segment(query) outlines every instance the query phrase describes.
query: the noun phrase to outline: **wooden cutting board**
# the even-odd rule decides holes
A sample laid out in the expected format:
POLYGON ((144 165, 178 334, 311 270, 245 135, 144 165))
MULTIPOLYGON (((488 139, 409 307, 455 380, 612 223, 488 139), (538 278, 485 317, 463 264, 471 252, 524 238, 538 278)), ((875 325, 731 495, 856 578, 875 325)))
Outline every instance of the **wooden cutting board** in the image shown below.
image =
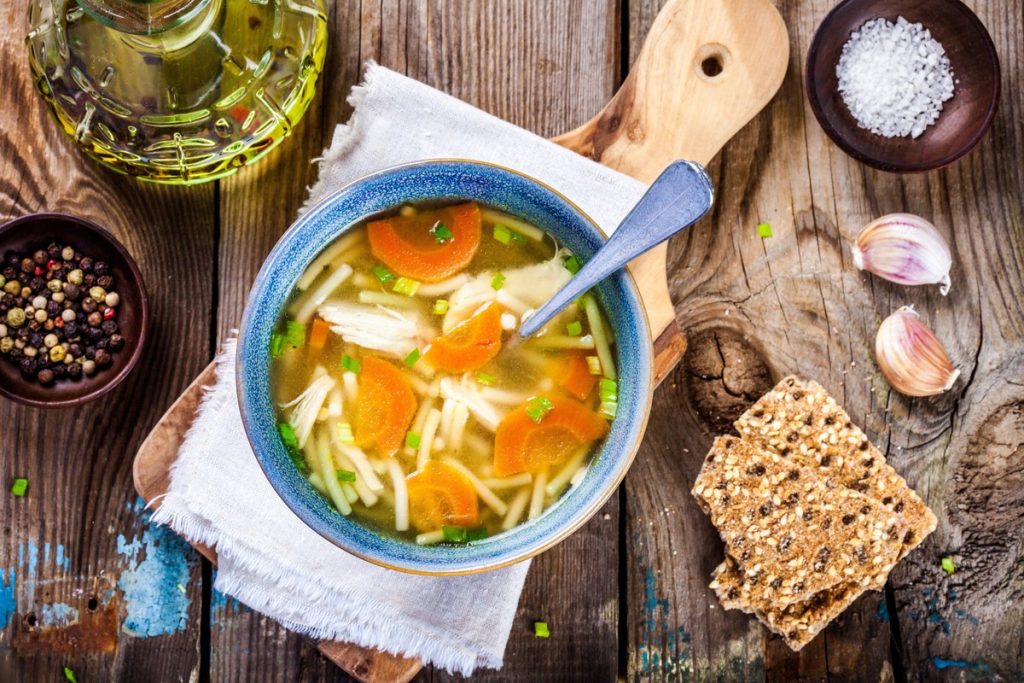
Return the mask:
MULTIPOLYGON (((789 59, 789 42, 785 24, 770 0, 669 0, 660 12, 627 79, 608 105, 585 125, 553 141, 645 182, 653 180, 671 161, 684 158, 707 164, 730 138, 768 104, 783 82, 789 59)), ((212 363, 201 373, 154 427, 135 457, 133 472, 137 491, 148 503, 168 490, 170 470, 205 389, 215 381, 212 363)), ((650 320, 656 353, 656 378, 659 383, 679 362, 687 345, 677 322, 668 290, 666 268, 667 245, 661 246, 631 264, 650 320)), ((317 644, 322 653, 355 678, 368 683, 410 680, 422 668, 419 660, 394 656, 377 650, 338 642, 321 641, 317 644)), ((216 562, 214 549, 194 544, 203 555, 216 562)))

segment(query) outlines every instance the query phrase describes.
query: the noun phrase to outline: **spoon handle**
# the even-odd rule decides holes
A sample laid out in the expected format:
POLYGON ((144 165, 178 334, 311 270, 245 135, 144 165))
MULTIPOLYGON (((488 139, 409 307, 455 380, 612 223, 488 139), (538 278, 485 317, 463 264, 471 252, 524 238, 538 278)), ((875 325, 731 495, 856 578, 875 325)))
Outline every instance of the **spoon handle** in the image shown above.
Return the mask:
POLYGON ((714 195, 712 183, 703 166, 695 162, 675 161, 658 177, 600 250, 580 270, 568 283, 521 325, 517 335, 523 338, 532 336, 572 302, 614 272, 623 268, 632 260, 701 219, 712 206, 714 195))

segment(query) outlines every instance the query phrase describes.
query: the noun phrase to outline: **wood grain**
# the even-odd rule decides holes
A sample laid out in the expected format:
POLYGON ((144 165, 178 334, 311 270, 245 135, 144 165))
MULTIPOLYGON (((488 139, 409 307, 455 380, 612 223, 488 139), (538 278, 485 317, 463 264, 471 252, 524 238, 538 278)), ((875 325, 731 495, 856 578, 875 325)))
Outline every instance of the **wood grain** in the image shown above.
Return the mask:
MULTIPOLYGON (((789 74, 778 97, 709 164, 720 193, 714 215, 672 244, 666 257, 676 315, 690 339, 688 356, 658 392, 647 440, 621 494, 581 532, 537 561, 520 605, 502 672, 481 672, 491 680, 815 680, 1015 680, 1024 675, 1024 485, 1020 465, 1024 452, 1024 190, 1024 18, 1017 3, 970 1, 994 37, 1003 66, 1003 106, 981 148, 945 171, 907 178, 867 170, 835 149, 814 121, 802 93, 801 67, 813 30, 833 4, 828 0, 776 0, 791 39, 789 74), (707 445, 766 385, 789 371, 818 379, 840 399, 941 517, 939 530, 892 576, 888 609, 871 593, 797 656, 744 615, 723 612, 705 586, 721 548, 687 492, 707 445), (903 289, 851 269, 848 242, 869 219, 899 209, 930 217, 954 245, 954 287, 948 299, 929 289, 903 289), (965 374, 950 395, 913 401, 889 392, 869 352, 877 325, 894 307, 913 302, 944 341, 965 374), (529 629, 534 618, 551 623, 552 640, 535 639, 529 629), (775 237, 760 240, 755 225, 771 221, 775 237), (958 567, 951 577, 938 568, 947 553, 958 567)), ((0 681, 55 680, 69 664, 81 680, 171 680, 334 681, 351 680, 306 642, 222 596, 211 596, 209 669, 200 670, 200 571, 190 559, 188 625, 173 635, 139 639, 122 632, 120 604, 112 630, 102 610, 86 615, 91 634, 115 633, 117 652, 104 651, 102 637, 66 655, 67 632, 34 650, 22 620, 34 606, 61 600, 70 604, 111 587, 130 565, 118 552, 117 535, 130 542, 146 533, 131 506, 129 460, 144 433, 209 358, 213 342, 232 329, 258 263, 300 204, 313 170, 305 164, 350 112, 343 99, 369 56, 548 136, 582 124, 605 104, 660 8, 660 0, 576 1, 558 15, 531 2, 333 2, 328 76, 318 108, 271 160, 222 185, 179 190, 140 187, 99 169, 59 137, 30 88, 23 56, 24 8, 3 0, 0 15, 11 29, 0 33, 0 84, 7 99, 0 115, 0 216, 12 216, 43 208, 76 211, 112 228, 141 262, 159 321, 148 364, 105 401, 74 411, 49 413, 0 404, 0 484, 28 475, 33 486, 25 500, 0 494, 0 569, 18 569, 18 615, 0 634, 0 681), (37 563, 31 592, 24 550, 51 543, 51 560, 37 563), (54 563, 57 543, 65 545, 69 569, 54 563)), ((417 680, 449 679, 426 668, 417 680)))
POLYGON ((186 680, 199 670, 198 642, 201 625, 199 561, 195 553, 147 523, 140 513, 131 484, 131 459, 140 441, 168 403, 205 364, 211 312, 209 295, 214 231, 213 188, 182 190, 138 185, 103 170, 83 157, 56 129, 31 85, 23 39, 27 28, 25 4, 6 1, 0 4, 0 82, 6 105, 0 111, 0 216, 4 219, 42 210, 65 211, 87 217, 112 230, 135 257, 146 278, 155 319, 143 361, 127 381, 106 397, 84 407, 60 411, 34 410, 0 402, 0 521, 0 572, 6 575, 0 583, 13 587, 17 611, 0 625, 0 680, 56 680, 67 665, 83 680, 136 680, 158 670, 170 680, 186 680), (152 615, 140 601, 140 589, 152 589, 151 599, 172 595, 165 608, 182 610, 181 619, 174 612, 158 614, 159 624, 140 619, 152 615), (17 499, 6 492, 14 476, 30 479, 28 495, 17 499), (78 610, 77 626, 57 617, 64 610, 78 610), (144 637, 165 629, 166 635, 144 637), (155 548, 166 539, 164 552, 155 548))
MULTIPOLYGON (((720 196, 713 218, 673 243, 668 260, 671 291, 691 345, 683 365, 659 396, 643 452, 627 479, 627 523, 631 570, 627 600, 631 680, 752 677, 776 680, 918 680, 1014 678, 1024 669, 1020 604, 1021 525, 1024 496, 1020 492, 1022 349, 1021 306, 1008 293, 1022 284, 1022 178, 1019 164, 1024 138, 1020 89, 1007 98, 991 134, 974 154, 945 171, 910 178, 869 171, 836 149, 813 120, 803 95, 801 63, 814 30, 832 2, 779 2, 792 42, 790 72, 774 103, 728 145, 713 169, 720 196), (716 599, 706 590, 708 560, 700 557, 709 524, 689 499, 689 482, 713 435, 727 430, 730 420, 775 379, 791 371, 819 380, 842 402, 940 516, 940 529, 893 573, 889 609, 878 592, 867 595, 800 654, 793 654, 753 625, 753 635, 720 616, 716 599), (955 290, 945 299, 932 289, 904 289, 858 272, 851 266, 849 242, 870 219, 892 211, 910 211, 931 218, 953 243, 955 290), (873 362, 873 338, 881 319, 903 303, 914 303, 957 358, 966 378, 949 395, 933 399, 907 399, 890 391, 873 362), (695 643, 704 631, 716 636, 689 649, 672 648, 671 633, 683 628, 695 643), (945 553, 959 562, 956 574, 947 577, 938 566, 945 553), (755 225, 770 221, 775 236, 760 240, 755 225), (672 556, 674 544, 684 544, 690 557, 672 556), (652 606, 657 665, 650 650, 652 606)), ((1004 68, 1004 90, 1021 78, 1022 17, 998 3, 973 2, 999 46, 1004 68)), ((654 7, 641 1, 630 17, 645 22, 654 7)))
MULTIPOLYGON (((331 10, 331 43, 316 112, 311 111, 290 139, 266 161, 221 184, 218 313, 219 338, 237 326, 250 284, 268 251, 293 219, 316 172, 307 162, 329 143, 334 128, 352 113, 344 100, 361 75, 361 65, 370 58, 543 135, 551 135, 581 122, 610 98, 617 80, 618 24, 614 8, 597 1, 569 3, 565 23, 551 24, 546 11, 536 3, 520 0, 500 3, 448 3, 380 2, 334 3, 331 10), (499 71, 509 78, 493 78, 499 71)), ((578 650, 590 680, 613 679, 618 665, 607 654, 617 652, 617 504, 613 501, 604 511, 610 518, 593 524, 539 559, 527 582, 504 669, 497 676, 501 680, 558 674, 563 668, 562 646, 578 650), (542 619, 558 613, 553 643, 538 642, 532 634, 532 618, 542 619), (554 585, 545 577, 560 577, 554 585)), ((321 680, 332 675, 303 640, 253 611, 220 609, 211 628, 211 676, 215 680, 321 680)), ((444 678, 439 671, 423 675, 444 678)))

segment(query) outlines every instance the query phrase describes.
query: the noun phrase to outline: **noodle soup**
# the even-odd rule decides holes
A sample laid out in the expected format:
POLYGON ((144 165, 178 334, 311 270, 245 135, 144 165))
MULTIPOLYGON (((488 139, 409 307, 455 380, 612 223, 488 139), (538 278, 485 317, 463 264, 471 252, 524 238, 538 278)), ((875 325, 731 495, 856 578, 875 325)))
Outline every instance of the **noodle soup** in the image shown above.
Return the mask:
POLYGON ((535 336, 506 349, 504 344, 523 319, 560 289, 579 268, 579 260, 537 227, 471 202, 450 205, 408 206, 355 227, 326 247, 300 278, 271 341, 271 383, 281 439, 299 469, 340 514, 353 517, 378 531, 424 545, 471 542, 495 535, 541 515, 584 475, 590 459, 599 449, 617 409, 617 382, 610 329, 596 299, 588 293, 535 336))

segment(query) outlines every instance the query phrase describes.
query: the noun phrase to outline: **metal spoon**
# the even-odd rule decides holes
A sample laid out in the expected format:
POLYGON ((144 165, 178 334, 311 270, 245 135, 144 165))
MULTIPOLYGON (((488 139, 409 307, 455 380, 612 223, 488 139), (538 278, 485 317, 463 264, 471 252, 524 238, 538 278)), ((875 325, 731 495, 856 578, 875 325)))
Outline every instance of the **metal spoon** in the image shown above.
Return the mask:
POLYGON ((611 274, 623 268, 632 260, 701 219, 711 208, 714 198, 714 188, 703 166, 695 162, 675 161, 659 176, 602 247, 563 288, 521 324, 516 336, 522 339, 533 335, 579 297, 611 274))

